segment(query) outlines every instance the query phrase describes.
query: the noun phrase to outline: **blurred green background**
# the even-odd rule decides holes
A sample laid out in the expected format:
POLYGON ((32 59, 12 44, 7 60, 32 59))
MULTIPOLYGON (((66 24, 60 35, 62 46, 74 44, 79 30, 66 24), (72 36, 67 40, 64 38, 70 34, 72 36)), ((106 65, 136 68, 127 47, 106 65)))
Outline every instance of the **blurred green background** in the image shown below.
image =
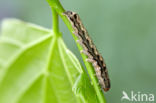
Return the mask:
MULTIPOLYGON (((148 94, 150 93, 156 95, 156 33, 156 0, 60 0, 62 4, 65 9, 77 12, 80 16, 83 22, 99 51, 103 56, 107 64, 108 69, 111 81, 111 88, 109 92, 105 93, 108 103, 124 103, 121 100, 122 95, 122 91, 125 91, 129 96, 131 91, 144 93, 148 94)), ((52 20, 51 10, 46 0, 0 0, 0 22, 5 18, 17 18, 25 21, 34 23, 42 26, 47 28, 51 28, 52 20)), ((76 54, 77 57, 82 61, 81 57, 72 37, 64 23, 60 19, 60 26, 63 37, 69 49, 76 54)), ((127 103, 131 103, 124 101, 127 103)))

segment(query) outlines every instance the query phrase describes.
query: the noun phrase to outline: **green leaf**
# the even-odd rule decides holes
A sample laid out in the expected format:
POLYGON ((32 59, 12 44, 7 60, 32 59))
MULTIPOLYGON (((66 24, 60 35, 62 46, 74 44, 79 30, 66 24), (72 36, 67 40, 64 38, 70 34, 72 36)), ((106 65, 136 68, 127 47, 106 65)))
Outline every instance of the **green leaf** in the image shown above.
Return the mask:
POLYGON ((83 103, 99 103, 96 93, 94 90, 93 86, 91 85, 90 84, 88 75, 87 75, 84 73, 82 73, 78 78, 74 86, 73 85, 73 90, 75 93, 76 94, 81 97, 81 98, 83 101, 83 103))
POLYGON ((32 24, 23 22, 15 19, 9 19, 3 21, 2 28, 2 34, 0 38, 0 103, 98 103, 95 92, 86 73, 82 69, 80 64, 76 57, 67 49, 63 41, 61 36, 58 36, 49 30, 32 24))

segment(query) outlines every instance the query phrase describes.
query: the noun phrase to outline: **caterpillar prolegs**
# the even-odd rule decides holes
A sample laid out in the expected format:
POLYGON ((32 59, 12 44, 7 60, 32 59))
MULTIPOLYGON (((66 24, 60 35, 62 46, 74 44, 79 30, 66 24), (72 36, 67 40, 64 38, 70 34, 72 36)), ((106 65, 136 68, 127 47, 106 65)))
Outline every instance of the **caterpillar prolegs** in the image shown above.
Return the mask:
POLYGON ((108 91, 110 88, 110 80, 108 75, 108 71, 107 70, 106 65, 103 58, 96 48, 93 42, 89 36, 87 31, 84 27, 80 19, 79 15, 74 12, 68 11, 67 11, 63 13, 68 19, 70 22, 74 30, 74 34, 78 37, 79 40, 77 41, 83 48, 84 49, 80 52, 83 52, 86 56, 87 54, 88 58, 87 61, 92 63, 93 66, 96 73, 96 75, 99 81, 100 86, 102 87, 104 91, 108 91))

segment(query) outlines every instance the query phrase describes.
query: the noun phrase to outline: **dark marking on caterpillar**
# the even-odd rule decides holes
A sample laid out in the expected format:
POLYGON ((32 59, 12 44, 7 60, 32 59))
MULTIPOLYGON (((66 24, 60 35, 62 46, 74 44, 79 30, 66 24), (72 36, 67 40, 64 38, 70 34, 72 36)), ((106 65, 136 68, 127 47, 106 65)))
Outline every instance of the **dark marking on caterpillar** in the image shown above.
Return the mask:
POLYGON ((99 83, 103 89, 104 91, 108 91, 110 88, 110 80, 108 75, 108 71, 107 70, 106 65, 103 58, 96 48, 93 42, 89 36, 87 31, 84 27, 79 16, 79 15, 74 12, 68 11, 64 12, 63 15, 65 15, 68 19, 70 22, 74 30, 73 34, 74 33, 77 36, 79 40, 78 41, 79 44, 82 45, 83 49, 84 50, 80 52, 83 52, 86 56, 87 54, 88 58, 87 61, 92 63, 93 66, 96 73, 96 75, 99 81, 99 83))

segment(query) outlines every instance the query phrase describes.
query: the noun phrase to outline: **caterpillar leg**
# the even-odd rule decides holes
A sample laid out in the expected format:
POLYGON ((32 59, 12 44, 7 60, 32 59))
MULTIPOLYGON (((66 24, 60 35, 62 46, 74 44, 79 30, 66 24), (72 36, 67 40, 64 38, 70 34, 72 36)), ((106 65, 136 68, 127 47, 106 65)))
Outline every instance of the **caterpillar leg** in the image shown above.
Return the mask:
POLYGON ((76 42, 80 44, 81 45, 83 45, 82 40, 77 40, 76 42))
POLYGON ((88 62, 92 63, 96 62, 92 59, 89 58, 85 60, 88 62))
POLYGON ((88 56, 90 55, 87 51, 83 50, 81 50, 80 53, 83 53, 88 56))
MULTIPOLYGON (((87 51, 87 48, 83 43, 81 39, 80 39, 76 41, 78 43, 83 47, 84 51, 87 51)), ((84 52, 84 54, 85 54, 85 53, 84 52)))
POLYGON ((79 36, 77 32, 75 31, 71 32, 74 34, 79 38, 79 36))

